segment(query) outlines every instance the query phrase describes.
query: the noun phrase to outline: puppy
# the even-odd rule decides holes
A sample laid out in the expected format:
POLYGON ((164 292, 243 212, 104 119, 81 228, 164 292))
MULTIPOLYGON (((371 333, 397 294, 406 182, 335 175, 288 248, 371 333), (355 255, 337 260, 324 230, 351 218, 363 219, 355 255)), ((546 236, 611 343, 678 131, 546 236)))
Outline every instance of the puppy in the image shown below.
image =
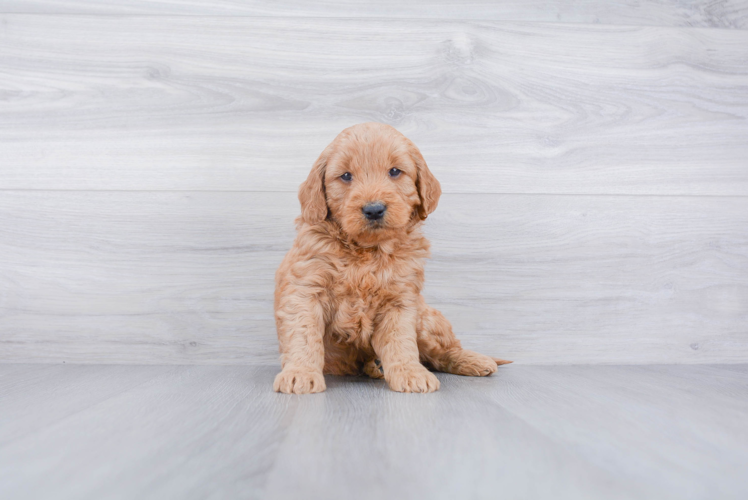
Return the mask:
POLYGON ((442 189, 416 146, 393 127, 377 123, 364 123, 346 129, 322 152, 299 191, 301 214, 296 221, 298 236, 276 273, 275 314, 282 368, 274 382, 274 391, 299 394, 320 392, 326 389, 323 373, 338 375, 366 374, 374 378, 384 378, 393 391, 430 393, 439 389, 439 379, 426 368, 460 375, 485 376, 496 371, 497 365, 509 362, 463 349, 454 335, 450 324, 440 312, 428 306, 421 294, 424 278, 424 261, 429 255, 429 243, 421 232, 422 221, 436 209, 442 189))

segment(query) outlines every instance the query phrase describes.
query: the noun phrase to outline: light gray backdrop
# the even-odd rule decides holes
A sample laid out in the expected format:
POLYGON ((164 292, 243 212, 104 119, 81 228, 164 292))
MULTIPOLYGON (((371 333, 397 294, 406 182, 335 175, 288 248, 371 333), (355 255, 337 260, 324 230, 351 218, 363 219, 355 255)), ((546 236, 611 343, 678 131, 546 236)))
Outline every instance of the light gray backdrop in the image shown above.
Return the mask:
POLYGON ((299 211, 295 191, 319 153, 344 127, 363 121, 388 122, 415 140, 446 193, 427 225, 434 255, 427 267, 427 299, 447 315, 465 346, 526 364, 748 362, 748 11, 744 2, 596 1, 579 10, 567 1, 471 2, 361 2, 291 3, 222 1, 142 2, 47 1, 0 1, 0 362, 273 364, 278 356, 272 312, 273 273, 294 238, 293 220, 299 211))

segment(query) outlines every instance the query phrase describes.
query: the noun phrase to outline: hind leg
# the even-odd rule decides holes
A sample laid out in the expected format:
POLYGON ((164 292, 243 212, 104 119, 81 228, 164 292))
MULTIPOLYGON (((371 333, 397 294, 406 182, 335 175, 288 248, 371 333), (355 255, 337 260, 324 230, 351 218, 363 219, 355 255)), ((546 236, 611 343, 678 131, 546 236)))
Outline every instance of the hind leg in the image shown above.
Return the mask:
POLYGON ((379 379, 384 378, 384 374, 383 369, 381 363, 379 359, 374 358, 369 360, 364 364, 363 368, 363 372, 371 378, 379 379))
POLYGON ((495 372, 498 365, 510 363, 509 361, 494 358, 468 350, 462 348, 460 342, 455 337, 450 323, 439 311, 425 304, 424 300, 420 296, 419 307, 419 316, 417 326, 417 342, 421 361, 439 371, 468 376, 486 376, 495 372))
POLYGON ((362 349, 350 344, 340 341, 335 341, 331 336, 325 336, 325 356, 324 373, 332 375, 358 375, 365 374, 372 378, 384 378, 382 364, 372 349, 362 349))
POLYGON ((330 335, 326 335, 324 339, 325 354, 324 367, 324 374, 343 376, 350 375, 361 375, 361 368, 363 363, 361 359, 362 355, 356 347, 341 341, 337 341, 330 335))

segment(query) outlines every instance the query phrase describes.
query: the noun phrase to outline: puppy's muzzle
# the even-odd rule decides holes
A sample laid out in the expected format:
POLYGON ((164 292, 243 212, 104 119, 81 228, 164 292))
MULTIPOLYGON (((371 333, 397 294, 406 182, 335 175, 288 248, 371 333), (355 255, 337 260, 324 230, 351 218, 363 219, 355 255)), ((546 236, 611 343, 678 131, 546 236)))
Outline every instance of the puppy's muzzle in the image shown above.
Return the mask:
POLYGON ((362 209, 362 211, 366 219, 373 222, 377 222, 382 220, 386 211, 386 205, 381 202, 373 202, 365 205, 362 209))

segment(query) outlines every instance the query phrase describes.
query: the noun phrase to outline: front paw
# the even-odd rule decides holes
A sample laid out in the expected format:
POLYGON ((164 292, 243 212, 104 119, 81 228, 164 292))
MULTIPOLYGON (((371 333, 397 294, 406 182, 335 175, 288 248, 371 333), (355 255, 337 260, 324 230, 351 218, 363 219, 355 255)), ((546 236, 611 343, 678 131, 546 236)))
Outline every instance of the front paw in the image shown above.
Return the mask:
POLYGON ((277 375, 274 381, 273 388, 276 392, 300 394, 316 393, 324 391, 326 388, 323 373, 318 371, 287 368, 277 375))
POLYGON ((384 377, 392 391, 411 393, 409 392, 428 393, 433 392, 439 389, 440 383, 436 376, 420 364, 411 364, 407 365, 399 365, 384 368, 384 377))

